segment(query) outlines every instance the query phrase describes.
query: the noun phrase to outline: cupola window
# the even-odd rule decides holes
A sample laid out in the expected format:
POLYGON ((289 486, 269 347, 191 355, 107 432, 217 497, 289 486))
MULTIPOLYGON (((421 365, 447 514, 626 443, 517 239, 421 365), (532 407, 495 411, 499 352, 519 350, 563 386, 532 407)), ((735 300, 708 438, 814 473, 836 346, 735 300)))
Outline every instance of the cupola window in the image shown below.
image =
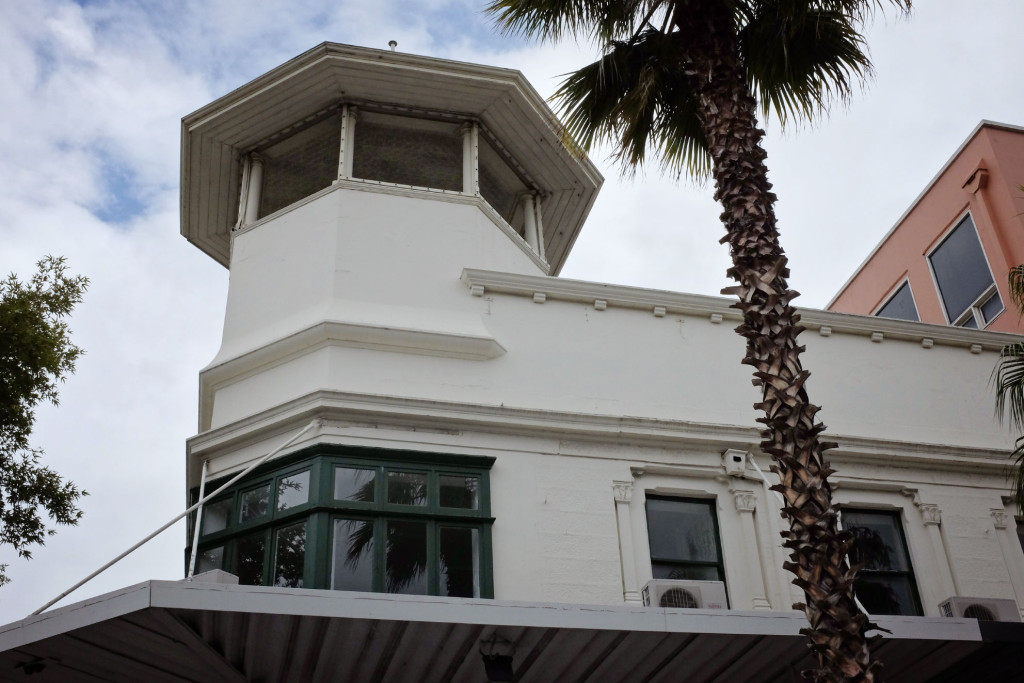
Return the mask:
POLYGON ((480 123, 452 115, 426 112, 395 112, 371 104, 359 106, 345 104, 330 109, 259 144, 244 159, 237 228, 244 227, 342 181, 483 198, 496 221, 504 221, 540 258, 545 258, 541 217, 541 193, 491 133, 483 129, 480 123))

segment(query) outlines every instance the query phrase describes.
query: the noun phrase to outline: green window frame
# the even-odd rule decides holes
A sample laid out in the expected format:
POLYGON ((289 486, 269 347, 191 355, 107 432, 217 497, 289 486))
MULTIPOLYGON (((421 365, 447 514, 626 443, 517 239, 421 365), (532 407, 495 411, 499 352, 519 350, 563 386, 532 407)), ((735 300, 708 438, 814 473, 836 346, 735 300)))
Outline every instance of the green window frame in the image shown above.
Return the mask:
POLYGON ((863 565, 856 575, 854 583, 855 594, 869 614, 922 616, 923 612, 901 518, 900 511, 845 508, 841 512, 842 528, 854 535, 854 541, 849 551, 850 565, 863 565))
MULTIPOLYGON (((219 568, 239 576, 240 584, 493 598, 493 585, 489 473, 494 458, 320 445, 263 466, 204 507, 196 573, 219 568)), ((207 491, 218 485, 208 482, 207 491)))
POLYGON ((715 499, 647 496, 646 503, 647 526, 653 578, 664 579, 700 580, 725 582, 724 562, 717 516, 715 499))

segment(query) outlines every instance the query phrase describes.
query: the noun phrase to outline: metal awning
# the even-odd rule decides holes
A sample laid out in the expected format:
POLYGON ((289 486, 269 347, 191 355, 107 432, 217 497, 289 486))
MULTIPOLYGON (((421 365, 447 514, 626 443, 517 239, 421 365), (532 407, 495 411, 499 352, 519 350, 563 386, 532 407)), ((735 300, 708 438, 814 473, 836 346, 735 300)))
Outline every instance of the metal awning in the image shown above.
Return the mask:
MULTIPOLYGON (((487 682, 479 649, 493 634, 514 645, 515 681, 531 682, 636 681, 704 683, 795 683, 812 662, 799 631, 806 623, 798 613, 666 609, 637 606, 586 606, 223 585, 214 583, 151 581, 0 627, 0 681, 148 681, 282 681, 487 682)), ((1008 683, 1024 680, 1024 623, 980 623, 972 619, 877 617, 878 624, 892 631, 877 648, 888 682, 931 683, 981 680, 1008 683)))

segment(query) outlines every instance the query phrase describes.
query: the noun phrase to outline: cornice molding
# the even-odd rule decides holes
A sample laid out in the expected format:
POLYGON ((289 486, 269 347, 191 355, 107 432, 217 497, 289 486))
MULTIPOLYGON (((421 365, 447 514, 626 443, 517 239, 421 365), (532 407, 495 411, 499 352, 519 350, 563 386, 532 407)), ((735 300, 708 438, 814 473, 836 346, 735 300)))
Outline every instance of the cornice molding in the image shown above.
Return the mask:
MULTIPOLYGON (((732 307, 733 299, 541 276, 533 276, 475 269, 464 269, 460 278, 470 291, 530 297, 543 293, 548 301, 562 301, 598 305, 605 308, 622 308, 705 317, 716 324, 724 320, 737 323, 742 321, 741 313, 732 307)), ((884 340, 895 339, 918 342, 925 349, 938 345, 963 348, 976 353, 980 351, 998 352, 1007 344, 1021 341, 1018 335, 825 311, 814 309, 799 309, 801 325, 810 330, 818 330, 824 337, 840 333, 884 340)))
MULTIPOLYGON (((191 455, 234 448, 267 435, 281 432, 283 423, 301 425, 317 417, 330 421, 355 422, 380 427, 422 430, 440 434, 457 434, 464 430, 531 437, 548 437, 560 442, 567 439, 620 445, 625 444, 683 449, 698 448, 717 450, 732 448, 748 450, 767 460, 757 448, 760 438, 757 428, 686 421, 613 416, 454 402, 321 390, 260 413, 194 436, 187 441, 191 455)), ((828 452, 829 459, 838 463, 915 467, 926 462, 929 468, 1002 476, 1008 463, 1006 450, 911 443, 829 433, 829 438, 840 443, 841 447, 828 452)), ((705 468, 724 476, 720 460, 705 468)), ((635 466, 648 469, 661 466, 640 461, 635 466)), ((849 486, 852 479, 839 477, 849 486)))

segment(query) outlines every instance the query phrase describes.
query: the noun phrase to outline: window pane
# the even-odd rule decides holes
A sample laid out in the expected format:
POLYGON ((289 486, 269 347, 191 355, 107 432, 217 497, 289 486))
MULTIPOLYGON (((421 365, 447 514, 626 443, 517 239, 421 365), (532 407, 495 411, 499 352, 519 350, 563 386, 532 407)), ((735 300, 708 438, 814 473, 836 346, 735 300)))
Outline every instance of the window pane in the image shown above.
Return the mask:
POLYGON ((305 556, 306 524, 304 522, 279 529, 276 531, 274 585, 278 587, 303 587, 303 580, 305 556))
POLYGON ((982 316, 986 324, 990 322, 1004 310, 1003 304, 997 290, 981 307, 982 316))
POLYGON ((1016 519, 1016 528, 1017 536, 1021 546, 1022 550, 1024 550, 1024 520, 1020 519, 1016 519))
POLYGON ((423 506, 427 505, 427 475, 423 473, 405 472, 393 472, 388 472, 388 479, 387 502, 392 504, 423 506))
POLYGON ((873 615, 918 615, 910 579, 906 576, 896 575, 864 574, 858 574, 855 580, 855 594, 868 612, 873 615))
POLYGON ((260 151, 264 161, 264 172, 261 196, 260 218, 270 214, 331 185, 337 177, 340 145, 340 117, 334 115, 306 129, 288 137, 260 151))
POLYGON ((440 527, 440 594, 445 596, 460 597, 480 597, 479 587, 478 559, 479 553, 479 533, 477 529, 458 527, 440 527))
POLYGON ((478 496, 479 478, 474 476, 440 475, 440 507, 470 509, 474 510, 478 509, 478 496))
POLYGON ((994 283, 973 221, 969 214, 929 257, 949 320, 956 320, 994 283))
POLYGON ((263 579, 265 544, 265 535, 261 533, 238 539, 236 544, 235 568, 241 585, 262 585, 263 579))
POLYGON ((223 530, 228 527, 230 511, 232 504, 232 499, 228 498, 212 502, 206 505, 202 509, 202 534, 208 534, 223 530))
POLYGON ((224 550, 224 546, 207 549, 198 553, 196 562, 195 573, 199 574, 204 572, 223 568, 224 550))
POLYGON ((522 235, 524 231, 519 196, 529 189, 494 147, 485 138, 483 134, 479 136, 479 182, 481 195, 499 215, 522 235))
POLYGON ((710 504, 700 501, 647 499, 648 527, 652 560, 660 560, 718 562, 718 550, 714 519, 710 504))
POLYGON ((241 494, 239 521, 243 523, 257 519, 266 515, 269 509, 270 495, 270 483, 260 487, 246 491, 241 494))
POLYGON ((332 576, 332 586, 333 590, 368 591, 373 590, 373 573, 374 523, 369 520, 335 519, 334 530, 332 576))
POLYGON ((964 320, 960 326, 964 328, 975 329, 978 327, 977 322, 972 313, 964 320))
POLYGON ((385 579, 385 590, 390 593, 427 594, 427 522, 388 520, 387 525, 387 537, 385 579))
POLYGON ((875 315, 881 317, 913 321, 919 321, 919 316, 913 298, 909 283, 905 282, 889 300, 875 315))
POLYGON ((375 502, 375 470, 344 467, 339 466, 335 468, 334 491, 334 499, 364 502, 375 502))
POLYGON ((720 574, 717 566, 701 565, 675 565, 667 563, 658 563, 652 562, 652 577, 660 579, 700 580, 713 581, 725 580, 720 574))
POLYGON ((461 124, 367 112, 362 112, 355 128, 355 145, 353 159, 353 177, 406 185, 441 189, 459 192, 463 191, 462 166, 463 135, 458 131, 461 124))
POLYGON ((849 553, 851 564, 865 563, 864 570, 907 571, 910 567, 905 552, 903 539, 898 519, 893 514, 882 512, 842 512, 842 526, 854 535, 854 541, 849 553))
POLYGON ((309 499, 309 488, 310 470, 301 472, 278 480, 277 497, 277 510, 283 510, 306 503, 309 499))

